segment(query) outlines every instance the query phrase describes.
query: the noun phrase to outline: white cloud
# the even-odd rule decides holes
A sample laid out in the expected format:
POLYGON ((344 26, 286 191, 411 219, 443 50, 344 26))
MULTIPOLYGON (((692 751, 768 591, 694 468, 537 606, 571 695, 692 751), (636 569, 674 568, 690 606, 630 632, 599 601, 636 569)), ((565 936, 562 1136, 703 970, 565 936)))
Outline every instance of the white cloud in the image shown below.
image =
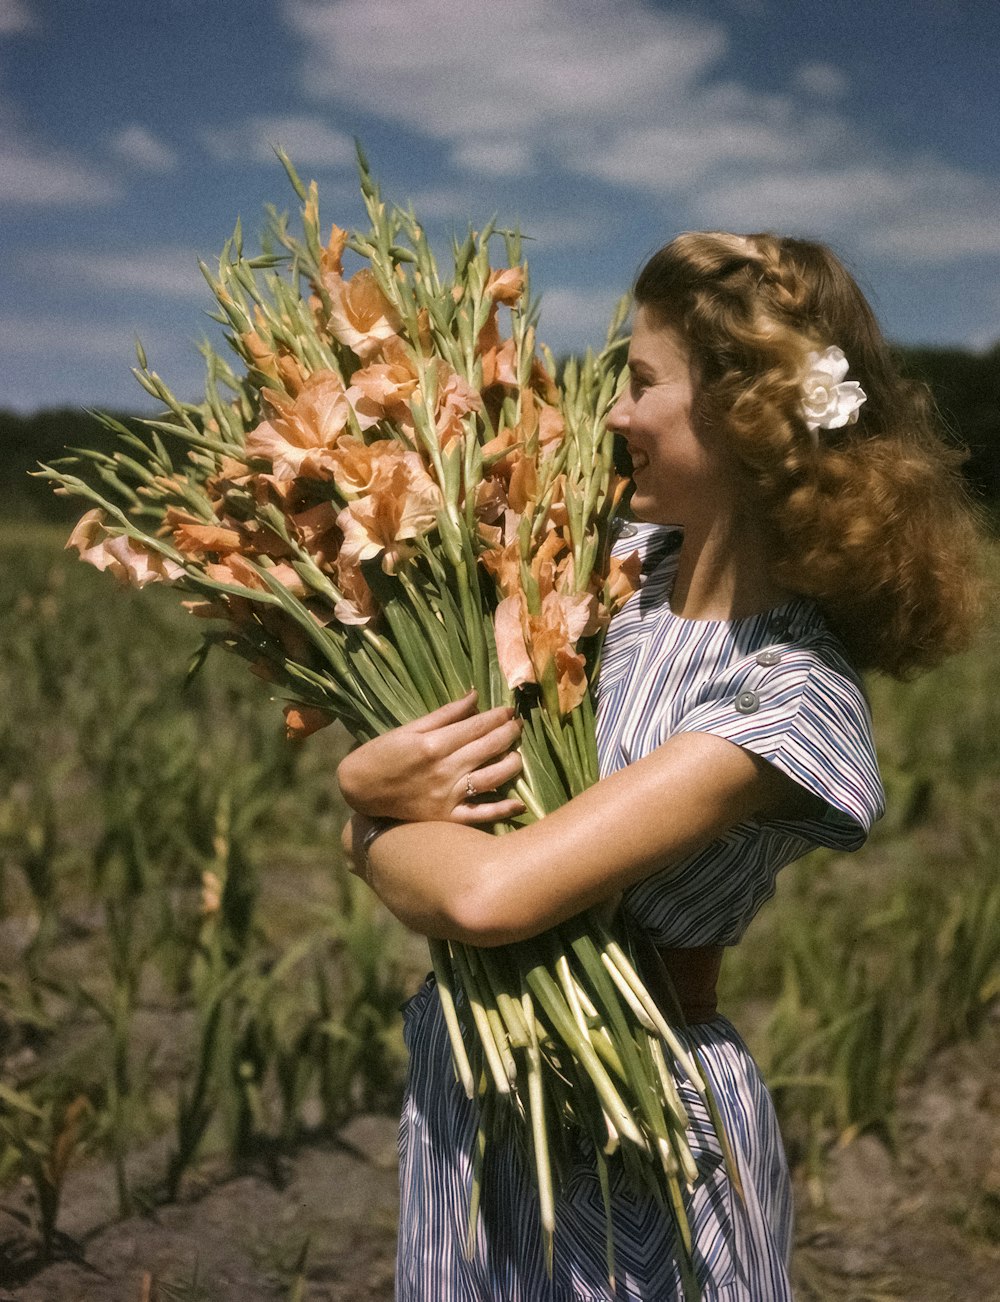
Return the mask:
POLYGON ((1000 254, 1000 225, 995 214, 1000 210, 1000 193, 993 197, 991 211, 961 213, 949 210, 918 212, 898 216, 890 223, 871 230, 864 243, 874 253, 891 255, 903 261, 943 263, 975 256, 1000 254))
MULTIPOLYGON (((834 63, 814 59, 789 68, 787 84, 768 94, 722 74, 728 34, 719 22, 655 8, 641 0, 509 0, 499 9, 492 0, 283 0, 286 19, 304 43, 303 88, 314 100, 335 102, 446 146, 455 172, 478 184, 545 180, 553 189, 572 176, 645 193, 654 205, 671 204, 671 218, 743 230, 765 226, 838 235, 870 251, 905 260, 952 258, 996 250, 996 184, 933 156, 918 158, 905 146, 879 141, 872 124, 851 119, 848 77, 834 63)), ((457 208, 468 211, 468 193, 457 208)))
POLYGON ((765 228, 799 231, 824 236, 850 234, 852 241, 865 251, 903 261, 946 262, 972 255, 1000 253, 1000 226, 995 215, 1000 209, 1000 186, 934 160, 903 162, 885 159, 840 167, 792 169, 739 178, 701 188, 692 203, 697 220, 708 226, 742 230, 765 228))
POLYGON ((529 146, 520 142, 491 138, 470 140, 457 146, 453 154, 454 161, 459 168, 465 171, 481 173, 488 176, 512 176, 523 175, 531 170, 533 155, 529 146))
POLYGON ((235 162, 247 160, 274 162, 274 145, 281 145, 296 165, 319 167, 338 167, 352 164, 355 156, 353 141, 346 135, 332 128, 322 117, 305 115, 297 116, 278 116, 256 115, 240 126, 205 129, 202 134, 205 147, 212 156, 220 161, 235 162))
POLYGON ((210 292, 198 268, 196 250, 185 247, 159 247, 149 249, 118 252, 59 251, 27 257, 24 262, 30 268, 53 273, 64 283, 82 285, 128 293, 151 294, 166 298, 209 302, 210 292))
POLYGON ((35 27, 34 19, 27 6, 22 0, 0 0, 0 35, 6 35, 31 30, 35 27))
POLYGON ((0 146, 0 205, 33 206, 87 204, 108 204, 118 197, 119 187, 108 177, 85 161, 65 152, 14 140, 0 146))
POLYGON ((828 63, 812 62, 800 66, 795 75, 795 85, 809 95, 825 99, 838 99, 846 95, 849 88, 849 82, 842 70, 828 63))
POLYGON ((605 290, 582 289, 571 287, 556 287, 541 294, 541 339, 546 342, 558 340, 558 351, 567 351, 603 343, 611 318, 621 296, 621 289, 605 290))
POLYGON ((724 118, 714 122, 695 121, 628 131, 607 138, 598 146, 581 141, 568 156, 578 170, 589 173, 613 184, 644 188, 656 193, 686 190, 710 173, 735 164, 782 165, 807 156, 809 141, 766 123, 736 118, 724 118))
POLYGON ((154 135, 145 127, 137 123, 133 123, 116 134, 109 142, 111 150, 124 160, 150 172, 157 173, 166 173, 176 169, 178 158, 176 152, 154 135))
POLYGON ((446 144, 458 171, 497 178, 568 173, 661 196, 683 196, 699 183, 746 169, 779 171, 840 148, 855 133, 827 104, 843 89, 836 68, 822 63, 805 64, 786 92, 764 93, 718 75, 728 44, 725 28, 713 21, 654 9, 640 0, 508 0, 501 13, 489 0, 285 0, 287 19, 304 41, 304 89, 316 99, 337 101, 446 144))
POLYGON ((316 98, 340 100, 380 116, 437 139, 456 143, 460 163, 462 148, 475 141, 474 161, 478 162, 487 143, 524 149, 533 143, 555 145, 567 129, 580 140, 607 121, 649 124, 665 99, 678 100, 718 58, 725 48, 725 33, 717 24, 654 12, 633 0, 610 6, 600 0, 507 0, 502 9, 480 0, 287 0, 286 11, 291 25, 306 41, 305 89, 316 98))

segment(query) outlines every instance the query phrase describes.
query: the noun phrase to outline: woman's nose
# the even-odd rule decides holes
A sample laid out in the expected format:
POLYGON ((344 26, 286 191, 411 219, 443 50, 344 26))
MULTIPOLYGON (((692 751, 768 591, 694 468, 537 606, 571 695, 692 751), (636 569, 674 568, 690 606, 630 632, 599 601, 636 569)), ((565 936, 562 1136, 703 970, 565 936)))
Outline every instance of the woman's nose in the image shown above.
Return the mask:
POLYGON ((624 433, 627 428, 630 405, 628 394, 626 390, 619 397, 609 413, 607 423, 609 428, 616 433, 624 433))

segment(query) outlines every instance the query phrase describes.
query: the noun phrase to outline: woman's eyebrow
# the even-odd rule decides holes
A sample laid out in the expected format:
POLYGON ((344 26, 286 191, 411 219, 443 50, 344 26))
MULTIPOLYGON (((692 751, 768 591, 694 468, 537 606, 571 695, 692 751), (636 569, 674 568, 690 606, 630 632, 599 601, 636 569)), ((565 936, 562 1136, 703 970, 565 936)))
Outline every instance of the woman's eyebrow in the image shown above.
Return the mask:
POLYGON ((628 359, 626 363, 628 370, 633 374, 640 372, 646 375, 652 375, 651 367, 641 359, 637 358, 635 359, 628 359))

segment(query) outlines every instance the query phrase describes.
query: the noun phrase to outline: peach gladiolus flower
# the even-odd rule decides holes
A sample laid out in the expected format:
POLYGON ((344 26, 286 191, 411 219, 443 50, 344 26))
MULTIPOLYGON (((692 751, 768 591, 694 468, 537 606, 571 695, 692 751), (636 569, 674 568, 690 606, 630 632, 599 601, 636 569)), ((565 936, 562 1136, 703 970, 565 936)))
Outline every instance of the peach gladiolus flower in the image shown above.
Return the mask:
POLYGON ((482 396, 465 380, 440 360, 437 364, 437 382, 435 426, 441 448, 446 448, 463 434, 463 417, 483 410, 482 396))
POLYGON ((535 670, 527 648, 522 617, 523 595, 517 592, 502 599, 498 604, 494 616, 494 631, 499 665, 509 687, 513 688, 537 681, 535 670))
POLYGON ((338 277, 342 275, 342 257, 348 238, 348 232, 334 223, 331 227, 330 237, 320 256, 320 267, 324 277, 328 275, 338 277))
POLYGON ((243 537, 237 530, 215 525, 181 522, 173 528, 171 537, 178 550, 186 554, 201 555, 209 552, 223 556, 234 551, 242 550, 243 544, 243 537))
POLYGON ((559 409, 542 402, 539 406, 538 415, 538 433, 539 441, 543 447, 551 443, 557 442, 562 439, 565 433, 565 425, 563 417, 559 409))
POLYGON ((502 534, 498 527, 497 532, 497 545, 481 554, 480 563, 492 576, 505 599, 516 596, 522 592, 521 561, 520 545, 515 533, 511 540, 501 546, 502 534))
POLYGON ((299 539, 321 568, 332 564, 339 548, 340 538, 336 526, 338 506, 330 501, 323 501, 305 510, 294 513, 288 517, 294 528, 299 539))
MULTIPOLYGON (((362 430, 368 429, 384 418, 392 421, 411 438, 416 439, 410 402, 419 395, 420 371, 411 356, 398 339, 391 339, 383 350, 383 361, 370 364, 353 375, 347 395, 353 406, 362 430)), ((481 411, 483 406, 480 393, 441 359, 435 359, 428 364, 433 367, 435 398, 434 420, 439 442, 443 448, 462 435, 462 419, 471 413, 481 411)))
POLYGON ((612 614, 620 610, 640 586, 641 568, 641 559, 637 549, 622 558, 615 556, 610 557, 609 571, 606 588, 609 609, 612 614))
POLYGON ((326 274, 321 278, 331 300, 328 330, 337 340, 352 350, 360 360, 365 361, 374 356, 388 340, 397 335, 401 322, 397 312, 382 292, 372 272, 365 267, 346 281, 338 274, 326 274))
POLYGON ((382 555, 382 568, 387 573, 394 573, 398 565, 414 553, 412 540, 428 532, 434 527, 443 502, 440 490, 426 472, 417 454, 401 450, 394 463, 387 459, 379 464, 368 493, 350 502, 338 517, 338 526, 345 535, 340 556, 345 563, 357 566, 361 561, 382 555))
POLYGON ((267 572, 270 578, 278 582, 293 595, 301 599, 310 595, 312 591, 293 567, 285 562, 267 568, 267 572))
POLYGON ((397 340, 390 340, 383 351, 383 361, 370 364, 354 373, 347 395, 353 406, 361 429, 366 430, 385 418, 404 424, 411 421, 409 402, 418 384, 419 376, 409 356, 397 340))
POLYGON ((405 448, 394 439, 382 439, 366 445, 350 438, 343 438, 332 453, 333 478, 339 491, 349 500, 370 493, 378 477, 390 472, 398 464, 412 464, 415 468, 424 469, 419 454, 405 448))
POLYGON ((333 371, 315 371, 306 381, 300 394, 294 399, 275 390, 266 390, 266 397, 276 413, 271 420, 263 422, 247 434, 246 455, 251 458, 261 458, 271 462, 274 480, 281 481, 298 477, 331 478, 333 466, 329 452, 348 425, 350 406, 339 376, 333 371))
POLYGON ((253 329, 240 335, 240 340, 249 356, 250 361, 254 368, 274 380, 278 379, 277 362, 277 356, 272 346, 264 340, 257 330, 253 329))
POLYGON ((337 621, 345 625, 358 626, 367 626, 378 613, 378 606, 375 598, 359 567, 351 564, 342 554, 338 558, 335 568, 335 580, 342 597, 334 604, 334 615, 337 621))
POLYGON ((518 267, 491 270, 485 288, 487 294, 491 296, 494 302, 513 306, 519 301, 524 291, 525 281, 524 268, 518 267))
POLYGON ((550 591, 543 597, 539 614, 530 614, 522 592, 504 598, 498 605, 494 619, 494 629, 500 667, 510 688, 540 681, 554 672, 560 710, 567 714, 581 702, 587 690, 584 656, 573 649, 581 637, 596 631, 600 624, 596 599, 589 593, 571 595, 550 591))
POLYGON ((304 385, 307 375, 297 358, 285 348, 276 344, 270 335, 267 319, 258 305, 254 310, 255 327, 239 336, 240 340, 253 367, 273 382, 280 384, 292 395, 297 395, 304 385))
POLYGON ((251 563, 238 553, 232 553, 222 561, 205 565, 205 573, 216 582, 242 587, 253 590, 268 591, 267 584, 251 563))
POLYGON ((482 385, 484 389, 497 385, 517 389, 519 382, 516 367, 516 348, 513 339, 508 339, 498 346, 487 349, 482 356, 482 385))
POLYGON ((76 549, 81 559, 102 571, 107 571, 120 581, 141 588, 155 582, 172 582, 184 577, 185 569, 160 553, 144 546, 125 534, 114 535, 106 527, 107 516, 101 509, 95 509, 86 513, 75 526, 65 546, 76 549))
POLYGON ((302 740, 334 722, 333 715, 316 707, 305 705, 285 705, 284 712, 287 739, 292 740, 302 740))

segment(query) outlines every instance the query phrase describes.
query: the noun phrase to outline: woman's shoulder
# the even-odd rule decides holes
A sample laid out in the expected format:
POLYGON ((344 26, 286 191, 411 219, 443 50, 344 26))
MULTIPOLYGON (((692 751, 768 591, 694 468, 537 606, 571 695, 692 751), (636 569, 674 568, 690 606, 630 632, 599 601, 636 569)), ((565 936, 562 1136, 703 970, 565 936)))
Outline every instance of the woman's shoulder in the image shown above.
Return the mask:
POLYGON ((706 696, 728 695, 735 684, 758 693, 786 709, 810 696, 839 698, 860 718, 868 720, 870 713, 864 684, 839 636, 833 631, 816 603, 809 598, 797 597, 774 610, 743 620, 730 621, 723 626, 728 654, 719 657, 709 683, 705 684, 706 696))

